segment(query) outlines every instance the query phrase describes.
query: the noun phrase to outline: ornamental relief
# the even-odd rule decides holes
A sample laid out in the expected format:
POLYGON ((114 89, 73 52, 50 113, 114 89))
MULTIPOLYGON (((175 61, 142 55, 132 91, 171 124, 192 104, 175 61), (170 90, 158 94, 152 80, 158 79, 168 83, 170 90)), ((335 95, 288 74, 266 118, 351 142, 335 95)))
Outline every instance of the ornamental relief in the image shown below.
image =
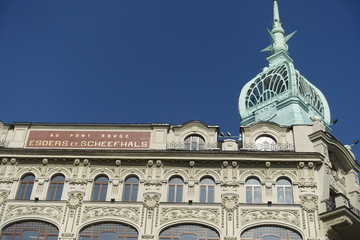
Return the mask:
POLYGON ((38 215, 51 218, 55 220, 60 221, 63 210, 63 207, 59 206, 54 206, 56 207, 50 206, 44 206, 32 205, 26 206, 20 205, 22 206, 9 206, 5 214, 5 220, 20 216, 37 215, 38 215))
POLYGON ((160 225, 170 221, 188 218, 198 219, 208 221, 217 224, 219 223, 220 210, 216 209, 205 209, 197 208, 193 209, 187 208, 162 208, 160 221, 160 225))
POLYGON ((303 209, 307 212, 311 213, 317 210, 317 205, 318 197, 316 196, 310 195, 306 195, 308 196, 300 196, 301 201, 301 205, 302 209, 303 209))
POLYGON ((222 199, 222 206, 226 211, 231 212, 232 212, 237 208, 238 198, 237 196, 224 196, 222 199))
POLYGON ((280 221, 292 224, 298 226, 300 226, 300 215, 298 210, 271 210, 257 209, 254 209, 250 210, 241 210, 241 221, 242 225, 243 225, 254 222, 264 220, 273 220, 280 221))
POLYGON ((85 221, 96 218, 101 217, 106 217, 104 216, 111 217, 119 217, 127 219, 133 222, 138 223, 139 219, 139 215, 140 211, 139 208, 131 207, 91 207, 89 206, 84 208, 84 210, 82 220, 85 221))

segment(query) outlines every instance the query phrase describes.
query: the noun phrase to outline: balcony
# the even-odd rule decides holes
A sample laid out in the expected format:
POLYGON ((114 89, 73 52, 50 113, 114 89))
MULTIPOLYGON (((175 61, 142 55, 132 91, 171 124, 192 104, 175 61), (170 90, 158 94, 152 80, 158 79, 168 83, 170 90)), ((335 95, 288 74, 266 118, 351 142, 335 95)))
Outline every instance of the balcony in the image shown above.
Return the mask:
POLYGON ((342 194, 338 194, 331 198, 326 200, 322 202, 320 213, 320 218, 324 223, 327 229, 330 239, 342 238, 351 240, 352 239, 358 239, 358 235, 360 227, 360 210, 351 205, 348 198, 342 194))

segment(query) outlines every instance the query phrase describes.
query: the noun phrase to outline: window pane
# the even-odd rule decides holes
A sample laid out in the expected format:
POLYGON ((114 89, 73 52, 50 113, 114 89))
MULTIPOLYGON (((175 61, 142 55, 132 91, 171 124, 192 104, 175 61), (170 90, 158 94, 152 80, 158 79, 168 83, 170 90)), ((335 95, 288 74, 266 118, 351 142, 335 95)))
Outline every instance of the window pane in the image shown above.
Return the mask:
POLYGON ((168 202, 174 202, 175 187, 174 185, 170 185, 169 188, 168 202))
POLYGON ((200 184, 215 184, 214 180, 213 180, 210 178, 203 178, 202 180, 201 178, 200 184))
POLYGON ((56 236, 47 236, 46 240, 58 240, 58 237, 56 236))
POLYGON ((277 193, 278 191, 278 203, 280 204, 284 204, 284 195, 283 188, 281 187, 276 188, 278 189, 277 193))
POLYGON ((174 184, 183 184, 183 180, 180 178, 176 177, 171 179, 170 179, 169 183, 174 184))
POLYGON ((176 198, 176 202, 180 202, 182 201, 182 197, 183 187, 182 185, 178 185, 177 188, 176 198))
POLYGON ((285 188, 286 194, 286 202, 287 204, 291 204, 293 203, 292 200, 292 192, 291 188, 287 187, 285 188))
POLYGON ((29 183, 27 187, 24 199, 29 200, 30 198, 33 186, 33 183, 29 183))
POLYGON ((123 201, 129 201, 130 195, 130 191, 131 185, 127 185, 127 183, 125 186, 123 198, 123 201))
POLYGON ((93 201, 97 201, 99 196, 100 185, 99 184, 95 184, 94 187, 93 191, 92 198, 93 201))
POLYGON ((209 203, 213 203, 214 201, 214 187, 212 186, 208 186, 208 201, 209 203))
POLYGON ((206 202, 206 186, 201 186, 200 189, 200 202, 206 202))
POLYGON ((26 185, 27 184, 23 183, 20 185, 20 189, 19 190, 17 199, 23 199, 24 195, 25 187, 26 189, 26 185))
POLYGON ((263 240, 280 240, 280 237, 276 236, 265 236, 264 235, 263 240))
POLYGON ((106 200, 107 188, 107 184, 102 184, 102 188, 100 194, 100 201, 104 201, 106 200))
POLYGON ((38 231, 35 231, 31 230, 29 231, 24 231, 22 234, 21 240, 32 240, 37 239, 38 235, 38 231))
POLYGON ((48 198, 48 200, 53 200, 54 198, 55 191, 56 187, 56 184, 51 184, 49 191, 48 198))
POLYGON ((91 237, 83 236, 79 238, 81 239, 79 240, 91 240, 91 237))
POLYGON ((252 187, 246 187, 246 203, 252 203, 252 187))
POLYGON ((138 187, 138 185, 137 184, 133 184, 132 192, 131 197, 131 201, 135 202, 136 200, 137 202, 138 187))
POLYGON ((100 240, 117 240, 117 234, 113 232, 103 232, 101 235, 101 236, 100 240))
POLYGON ((12 236, 10 235, 3 235, 1 239, 2 240, 11 240, 12 238, 12 236))
POLYGON ((261 198, 260 187, 254 187, 254 203, 261 203, 261 198))
POLYGON ((181 236, 181 240, 197 240, 197 235, 195 234, 184 234, 181 236))
POLYGON ((58 188, 56 194, 55 200, 61 200, 62 193, 63 189, 63 184, 58 184, 58 188))

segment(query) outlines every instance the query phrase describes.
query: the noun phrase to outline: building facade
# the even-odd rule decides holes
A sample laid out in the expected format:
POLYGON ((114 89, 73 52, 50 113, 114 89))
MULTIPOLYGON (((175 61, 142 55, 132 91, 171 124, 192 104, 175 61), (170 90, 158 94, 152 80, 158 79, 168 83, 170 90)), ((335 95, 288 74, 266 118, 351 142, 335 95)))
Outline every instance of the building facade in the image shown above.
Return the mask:
POLYGON ((64 240, 243 240, 324 240, 332 239, 354 240, 360 237, 360 190, 358 176, 360 169, 350 147, 342 145, 331 133, 329 107, 323 94, 296 70, 288 53, 287 42, 293 34, 286 36, 282 28, 277 4, 275 0, 273 29, 270 33, 273 44, 264 50, 270 50, 269 66, 243 87, 239 100, 239 110, 242 121, 240 129, 240 138, 224 137, 218 126, 212 126, 199 121, 191 121, 180 125, 164 124, 82 124, 0 123, 0 220, 1 240, 59 239, 64 240))

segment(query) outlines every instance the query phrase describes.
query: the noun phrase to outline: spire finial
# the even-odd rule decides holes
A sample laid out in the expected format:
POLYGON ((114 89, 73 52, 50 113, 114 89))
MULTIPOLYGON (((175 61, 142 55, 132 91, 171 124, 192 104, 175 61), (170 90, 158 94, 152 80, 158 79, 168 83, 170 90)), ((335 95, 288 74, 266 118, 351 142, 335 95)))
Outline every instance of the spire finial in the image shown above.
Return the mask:
POLYGON ((261 51, 271 51, 272 54, 282 51, 287 52, 288 50, 288 46, 286 43, 295 33, 296 31, 292 33, 287 36, 285 36, 285 32, 283 28, 282 29, 282 24, 280 18, 278 3, 278 0, 273 0, 273 27, 272 31, 268 30, 271 36, 272 40, 272 44, 266 48, 261 51))

